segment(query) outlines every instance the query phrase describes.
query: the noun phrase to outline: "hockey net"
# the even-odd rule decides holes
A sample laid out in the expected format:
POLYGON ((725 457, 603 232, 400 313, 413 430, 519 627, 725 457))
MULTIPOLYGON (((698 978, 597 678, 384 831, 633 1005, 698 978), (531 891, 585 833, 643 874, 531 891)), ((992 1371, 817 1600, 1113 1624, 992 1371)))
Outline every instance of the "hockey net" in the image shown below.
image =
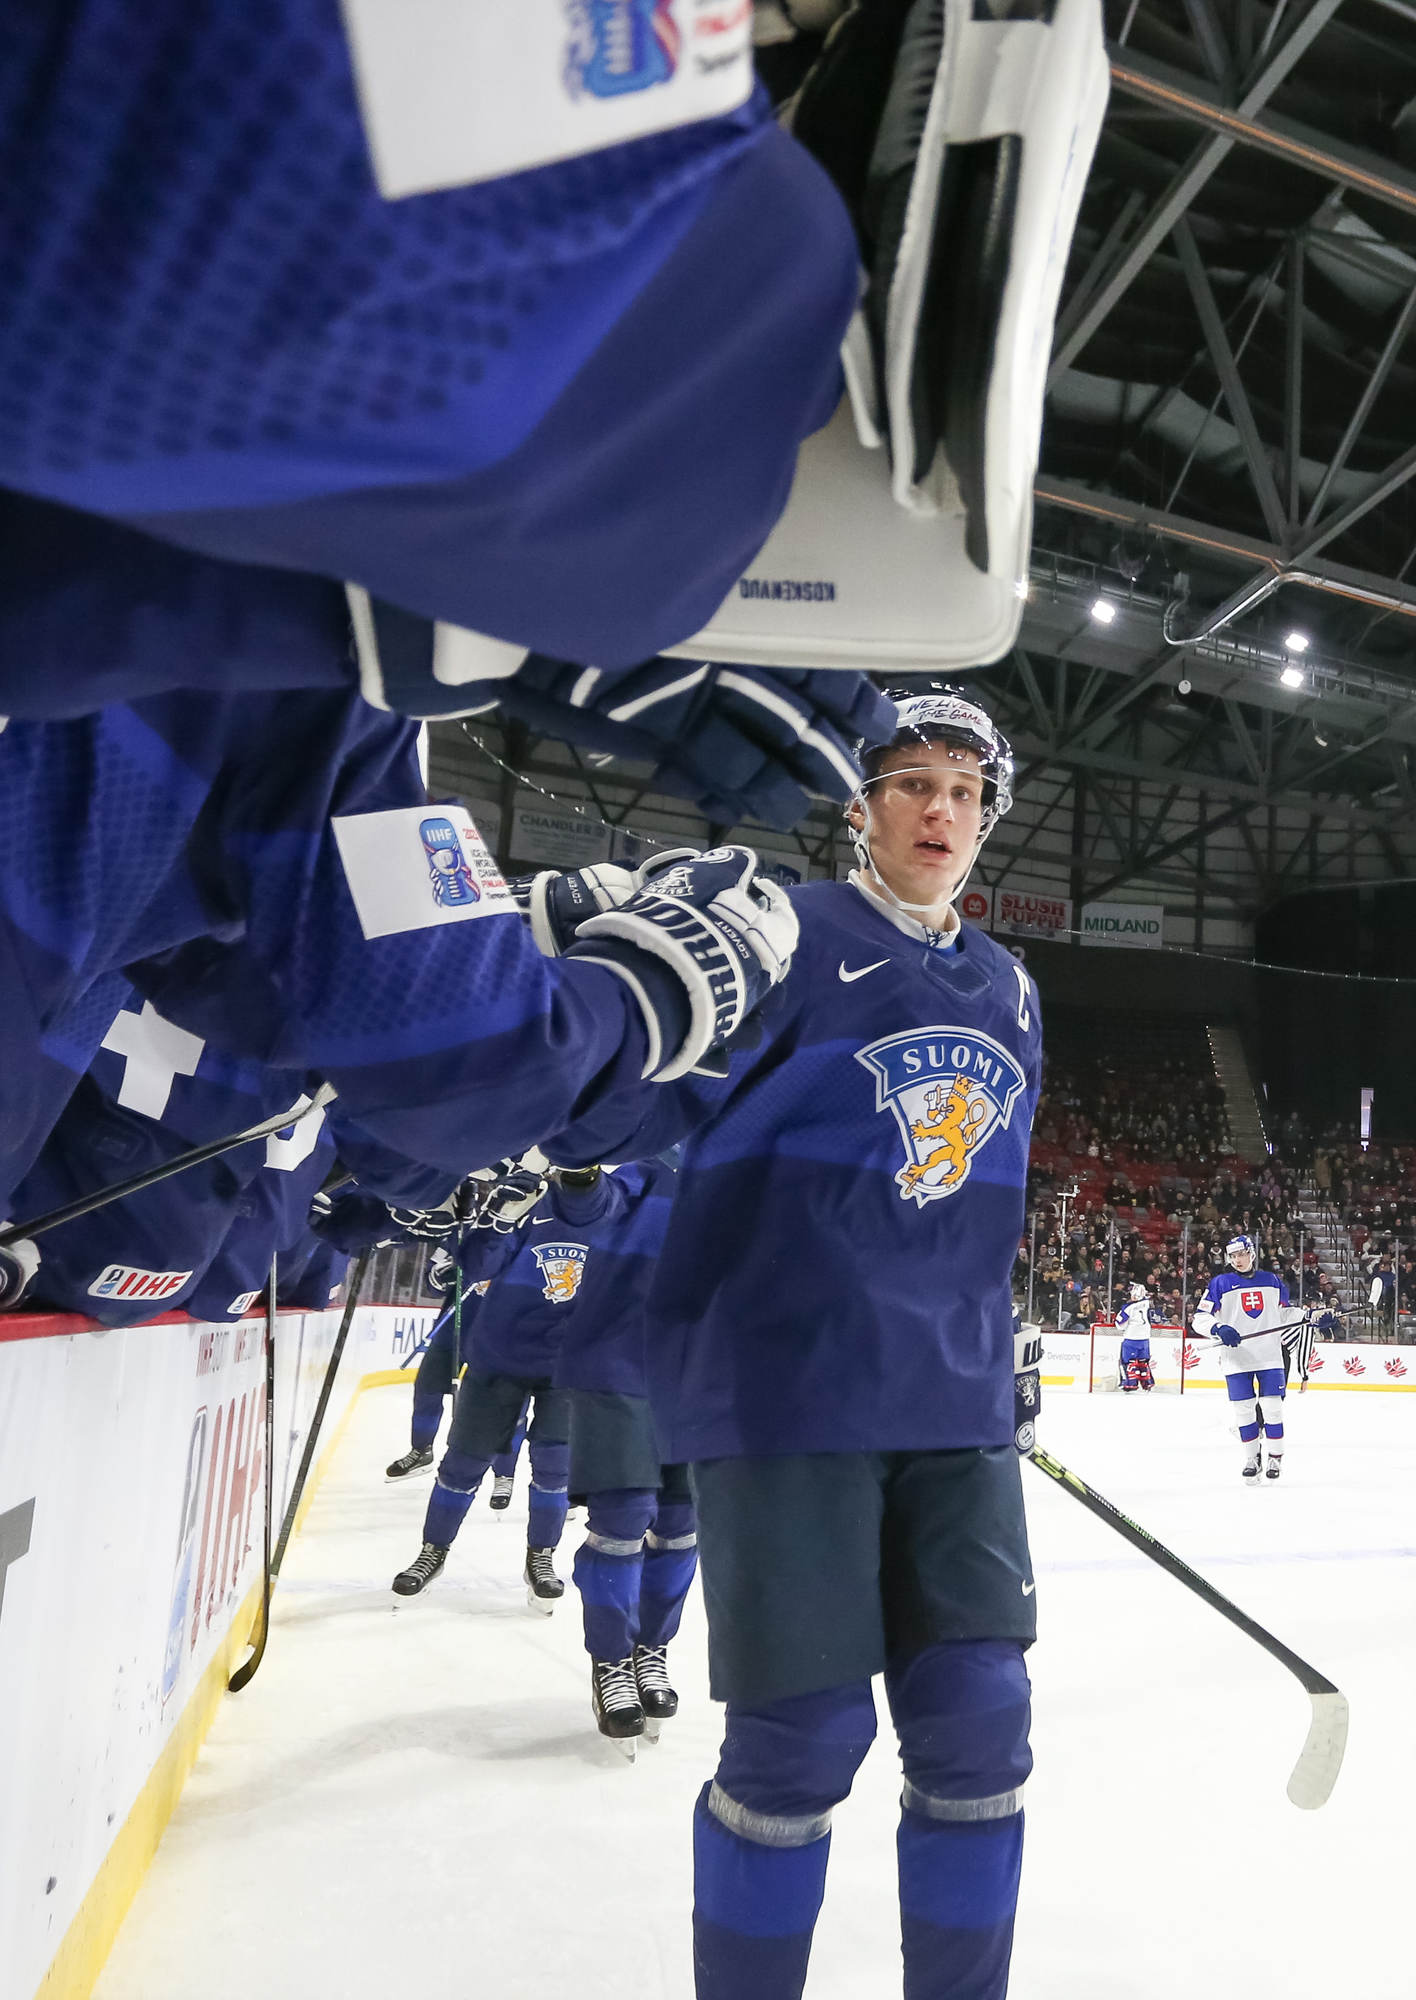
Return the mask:
MULTIPOLYGON (((1151 1367, 1155 1391, 1183 1395, 1186 1375, 1192 1373, 1197 1361, 1196 1343, 1189 1336, 1183 1340, 1180 1326, 1153 1326, 1150 1335, 1151 1367)), ((1094 1323, 1089 1334, 1089 1393, 1119 1392, 1122 1334, 1111 1324, 1094 1323)))

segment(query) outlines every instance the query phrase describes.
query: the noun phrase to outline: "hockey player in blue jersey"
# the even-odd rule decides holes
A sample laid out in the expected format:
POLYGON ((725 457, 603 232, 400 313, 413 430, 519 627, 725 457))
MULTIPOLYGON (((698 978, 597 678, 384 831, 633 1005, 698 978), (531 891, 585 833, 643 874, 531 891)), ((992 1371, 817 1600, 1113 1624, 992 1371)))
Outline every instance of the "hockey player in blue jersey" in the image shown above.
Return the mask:
POLYGON ((1150 1294, 1145 1284, 1134 1282, 1130 1285, 1128 1300, 1117 1316, 1116 1327, 1121 1336, 1119 1360, 1119 1386, 1124 1392, 1149 1391, 1155 1387, 1151 1363, 1150 1330, 1152 1324, 1150 1294))
POLYGON ((1252 1237, 1242 1234, 1228 1242, 1225 1254, 1231 1270, 1213 1277, 1191 1323, 1197 1335, 1219 1340, 1229 1400, 1238 1422, 1238 1435, 1244 1450, 1243 1478, 1256 1482, 1262 1472, 1271 1481, 1280 1476, 1284 1446, 1285 1378, 1282 1341, 1283 1330, 1306 1316, 1291 1306, 1286 1286, 1274 1273, 1258 1268, 1257 1249, 1252 1237), (1262 1464, 1264 1444, 1267 1448, 1267 1466, 1262 1464))
MULTIPOLYGON (((665 1461, 692 1463, 714 1695, 728 1704, 722 1760, 695 1809, 695 1963, 699 2000, 792 2000, 801 1993, 826 1874, 830 1822, 876 1732, 870 1677, 883 1669, 905 1771, 899 1854, 906 1988, 913 2000, 1001 2000, 1007 1981, 1022 1845, 1022 1788, 1031 1763, 1025 1650, 1035 1634, 1035 1607, 1015 1438, 1011 1271, 1021 1227, 1029 1129, 1038 1088, 1041 1036, 1036 994, 1020 962, 957 916, 953 903, 990 829, 1011 803, 1012 755, 986 713, 950 690, 904 700, 893 745, 867 759, 869 778, 849 816, 861 866, 848 882, 791 891, 803 932, 793 971, 766 1020, 762 1047, 733 1054, 726 1082, 676 1085, 693 1102, 672 1215, 647 1302, 648 1381, 665 1461)), ((670 1138, 668 1105, 640 1134, 652 1146, 670 1138)))
POLYGON ((656 1737, 679 1703, 667 1671, 667 1648, 675 1636, 697 1561, 696 1521, 685 1466, 664 1464, 647 1396, 644 1301, 663 1244, 673 1189, 673 1172, 653 1161, 620 1169, 614 1177, 630 1201, 616 1229, 599 1246, 562 1342, 555 1380, 569 1394, 570 1492, 587 1505, 587 1534, 574 1559, 574 1579, 581 1597, 586 1650, 591 1660, 591 1707, 600 1731, 632 1754, 638 1736, 656 1737))
POLYGON ((518 1152, 564 1127, 608 1093, 648 1106, 660 1081, 690 1068, 731 1033, 787 966, 796 923, 774 885, 753 885, 753 860, 741 848, 676 866, 667 898, 621 871, 617 888, 589 913, 566 961, 550 964, 538 953, 464 811, 444 809, 481 884, 478 901, 452 906, 433 897, 422 827, 429 814, 411 725, 377 713, 353 694, 169 695, 55 724, 11 722, 0 736, 0 987, 5 1119, 0 1127, 0 1216, 14 1216, 13 1195, 113 1019, 87 1006, 95 988, 119 969, 168 1022, 225 1056, 316 1075, 337 1088, 346 1114, 389 1149, 455 1180, 473 1149, 485 1158, 518 1152), (597 935, 614 900, 613 936, 597 935))
POLYGON ((420 1554, 392 1580, 397 1595, 417 1595, 437 1576, 493 1459, 508 1448, 529 1395, 534 1409, 527 1433, 532 1473, 524 1576, 532 1605, 549 1611, 565 1591, 552 1560, 563 1530, 567 1508, 568 1412, 566 1393, 553 1382, 562 1337, 588 1267, 626 1206, 627 1194, 595 1167, 555 1170, 541 1199, 512 1235, 470 1231, 458 1251, 464 1286, 489 1280, 486 1295, 464 1318, 460 1331, 466 1372, 456 1392, 451 1428, 426 1513, 420 1554))

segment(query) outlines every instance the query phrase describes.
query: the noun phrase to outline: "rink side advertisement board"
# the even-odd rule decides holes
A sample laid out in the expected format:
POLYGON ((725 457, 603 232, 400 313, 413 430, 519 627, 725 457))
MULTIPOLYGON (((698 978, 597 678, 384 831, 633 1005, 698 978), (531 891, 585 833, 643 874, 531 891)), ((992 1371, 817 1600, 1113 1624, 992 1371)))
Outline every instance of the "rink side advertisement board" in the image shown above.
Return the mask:
POLYGON ((1163 944, 1164 906, 1106 902, 1083 904, 1080 921, 1080 940, 1083 945, 1159 949, 1163 944))
POLYGON ((1000 885, 993 890, 993 931, 998 935, 1032 938, 1062 938, 1072 930, 1073 904, 1071 898, 1013 889, 1000 885))
MULTIPOLYGON (((85 1994, 144 1870, 249 1632, 259 1599, 264 1483, 265 1319, 259 1314, 226 1325, 194 1324, 175 1316, 123 1330, 92 1330, 78 1318, 0 1317, 0 1941, 0 2000, 85 1994)), ((274 1512, 282 1514, 342 1314, 336 1309, 277 1317, 274 1512)), ((407 1377, 435 1316, 431 1308, 366 1307, 357 1312, 321 1437, 325 1451, 363 1383, 407 1377)))
MULTIPOLYGON (((1318 1342, 1313 1348, 1307 1391, 1416 1392, 1416 1346, 1373 1343, 1318 1342)), ((1045 1331, 1041 1375, 1044 1389, 1089 1393, 1093 1388, 1113 1386, 1118 1375, 1121 1338, 1114 1328, 1099 1321, 1089 1331, 1045 1331)), ((1224 1390, 1225 1380, 1219 1344, 1190 1336, 1183 1343, 1184 1390, 1224 1390)), ((1179 1390, 1183 1348, 1179 1326, 1153 1326, 1150 1337, 1153 1376, 1158 1390, 1179 1390)), ((1296 1376, 1290 1383, 1290 1394, 1299 1387, 1296 1376)))

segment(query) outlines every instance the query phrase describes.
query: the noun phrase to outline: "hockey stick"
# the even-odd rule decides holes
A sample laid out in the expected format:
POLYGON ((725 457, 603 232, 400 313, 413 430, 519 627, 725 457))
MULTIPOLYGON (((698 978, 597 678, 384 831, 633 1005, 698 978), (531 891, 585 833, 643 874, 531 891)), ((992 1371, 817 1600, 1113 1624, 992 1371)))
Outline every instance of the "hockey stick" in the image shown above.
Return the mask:
POLYGON ((278 1576, 313 1459, 325 1415, 372 1253, 367 1248, 360 1252, 353 1269, 341 1322, 322 1383, 296 1476, 286 1508, 270 1569, 272 1577, 278 1576))
POLYGON ((259 1633, 249 1657, 230 1678, 227 1691, 239 1692, 252 1680, 263 1659, 269 1631, 272 1572, 272 1519, 274 1488, 274 1462, 275 1332, 277 1304, 277 1261, 273 1256, 267 1281, 265 1355, 266 1363, 264 1503, 262 1606, 259 1633))
POLYGON ((120 1199, 142 1191, 174 1175, 242 1145, 274 1135, 333 1102, 337 1094, 333 1086, 322 1083, 305 1109, 296 1115, 289 1110, 229 1136, 199 1146, 123 1182, 96 1191, 62 1207, 23 1222, 10 1224, 0 1231, 0 1250, 22 1239, 30 1239, 120 1199))
POLYGON ((1342 1764, 1348 1734, 1349 1712, 1347 1699, 1335 1685, 1240 1609, 1186 1563, 1039 1446, 1029 1461, 1088 1509, 1271 1654, 1297 1678, 1311 1699, 1312 1713, 1308 1736, 1286 1787, 1292 1804, 1308 1811, 1322 1806, 1331 1794, 1342 1764))

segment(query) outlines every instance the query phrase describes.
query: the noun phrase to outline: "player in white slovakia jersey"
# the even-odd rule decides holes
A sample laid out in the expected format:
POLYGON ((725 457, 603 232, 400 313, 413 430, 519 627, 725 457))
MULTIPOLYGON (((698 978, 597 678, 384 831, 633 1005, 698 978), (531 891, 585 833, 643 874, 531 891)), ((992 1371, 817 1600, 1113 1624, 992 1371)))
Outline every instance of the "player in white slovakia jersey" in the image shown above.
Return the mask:
POLYGON ((1267 1478, 1278 1479, 1284 1447, 1283 1407, 1285 1392, 1282 1333, 1303 1315, 1292 1307, 1285 1284, 1275 1274, 1258 1268, 1256 1244, 1248 1235, 1238 1235, 1226 1245, 1226 1257, 1232 1269, 1213 1278, 1192 1320, 1193 1330, 1202 1337, 1216 1337, 1222 1344, 1222 1359, 1230 1402, 1244 1410, 1237 1431, 1245 1452, 1243 1478, 1256 1481, 1261 1471, 1261 1430, 1268 1447, 1267 1478))

